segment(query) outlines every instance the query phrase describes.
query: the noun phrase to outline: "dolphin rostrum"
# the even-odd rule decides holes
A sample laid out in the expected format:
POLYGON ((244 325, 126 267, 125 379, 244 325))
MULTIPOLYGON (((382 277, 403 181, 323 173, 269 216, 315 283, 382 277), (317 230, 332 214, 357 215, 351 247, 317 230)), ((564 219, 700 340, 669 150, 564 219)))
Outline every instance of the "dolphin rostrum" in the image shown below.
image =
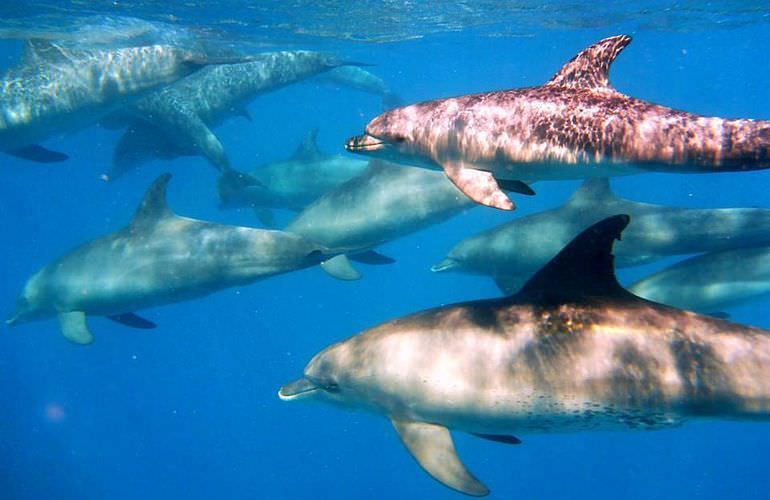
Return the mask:
POLYGON ((128 227, 78 247, 40 270, 29 279, 18 299, 16 310, 6 322, 11 325, 57 315, 63 335, 74 343, 87 344, 94 340, 86 324, 86 315, 105 316, 130 326, 149 327, 153 324, 134 315, 135 310, 201 297, 229 287, 245 285, 271 276, 335 260, 328 250, 296 235, 282 232, 224 225, 177 216, 170 211, 166 203, 166 188, 171 176, 165 173, 152 184, 128 227))
POLYGON ((249 102, 259 95, 340 67, 347 63, 334 56, 322 52, 297 50, 264 53, 253 56, 250 61, 240 64, 212 67, 146 96, 127 111, 131 118, 129 127, 120 139, 113 156, 113 164, 106 178, 113 179, 149 160, 158 158, 167 160, 183 156, 201 155, 220 171, 226 171, 230 164, 223 145, 211 129, 230 117, 240 115, 250 119, 246 109, 249 102))
POLYGON ((585 228, 603 218, 616 213, 628 213, 633 220, 616 247, 616 265, 623 267, 645 264, 672 255, 682 255, 753 246, 770 245, 770 210, 757 208, 730 208, 702 209, 671 207, 637 202, 617 197, 611 190, 608 179, 588 179, 562 207, 519 218, 459 242, 442 262, 432 267, 433 272, 458 271, 492 276, 504 292, 513 294, 540 267, 556 254, 563 245, 585 228))
POLYGON ((676 307, 711 314, 724 314, 725 308, 762 297, 770 294, 770 246, 752 248, 741 248, 703 254, 684 260, 643 279, 628 287, 632 292, 642 297, 676 307))
POLYGON ((340 155, 330 155, 319 150, 316 140, 318 130, 313 128, 289 159, 260 166, 249 173, 244 173, 231 169, 224 172, 218 183, 218 191, 222 206, 228 208, 245 206, 254 208, 261 222, 271 228, 275 225, 270 209, 286 209, 299 212, 321 196, 363 172, 367 168, 368 160, 340 155))
POLYGON ((585 49, 560 69, 550 81, 541 86, 493 92, 429 101, 394 109, 378 116, 367 125, 365 134, 349 139, 346 146, 349 151, 440 169, 469 197, 479 203, 507 210, 514 209, 514 204, 499 188, 497 179, 518 179, 525 182, 550 179, 568 179, 625 174, 648 170, 675 172, 720 172, 770 168, 770 122, 741 119, 734 120, 696 115, 649 103, 617 92, 608 82, 609 69, 616 56, 632 41, 628 35, 606 38, 585 49))
POLYGON ((636 297, 618 284, 613 271, 611 247, 629 221, 628 215, 618 215, 601 221, 579 235, 529 281, 516 296, 444 306, 392 320, 325 349, 309 362, 301 379, 281 387, 278 395, 284 400, 315 398, 381 414, 390 419, 403 444, 428 474, 445 485, 470 495, 483 496, 490 491, 459 460, 449 430, 475 434, 480 437, 513 444, 520 442, 513 434, 614 429, 658 429, 678 425, 687 419, 699 417, 770 419, 770 332, 665 306, 636 297))
POLYGON ((126 105, 146 92, 175 81, 194 72, 211 62, 204 54, 167 45, 153 45, 112 49, 100 49, 86 50, 65 48, 49 43, 30 41, 26 49, 26 59, 19 67, 9 70, 0 80, 0 151, 34 161, 47 163, 66 160, 66 155, 45 149, 37 143, 57 133, 68 132, 93 124, 109 113, 126 105))

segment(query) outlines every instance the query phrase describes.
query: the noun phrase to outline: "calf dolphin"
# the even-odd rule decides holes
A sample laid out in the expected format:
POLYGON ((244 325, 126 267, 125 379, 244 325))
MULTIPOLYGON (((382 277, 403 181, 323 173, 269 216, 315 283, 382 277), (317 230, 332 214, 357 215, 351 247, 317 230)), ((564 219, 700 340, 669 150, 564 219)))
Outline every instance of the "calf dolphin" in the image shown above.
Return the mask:
POLYGON ((373 159, 368 169, 361 175, 352 179, 315 201, 293 219, 284 230, 333 249, 343 249, 356 260, 369 263, 386 263, 392 260, 374 252, 374 248, 386 242, 420 230, 448 219, 475 204, 439 173, 421 169, 407 168, 373 159))
POLYGON ((611 248, 628 222, 628 216, 621 215, 602 220, 578 236, 528 282, 516 296, 440 307, 389 321, 323 350, 307 364, 302 378, 280 388, 280 399, 314 398, 381 414, 389 418, 406 448, 429 474, 444 485, 470 495, 483 496, 490 491, 459 461, 449 430, 471 433, 480 437, 511 444, 521 442, 512 433, 600 430, 607 429, 658 429, 678 425, 690 417, 770 419, 770 332, 684 311, 641 299, 620 287, 614 275, 611 248))
POLYGON ((78 247, 40 270, 28 280, 18 300, 16 310, 7 322, 11 325, 57 315, 62 333, 68 339, 79 344, 91 343, 93 338, 86 324, 86 315, 106 316, 130 326, 151 327, 151 323, 134 315, 135 310, 201 297, 226 288, 248 284, 267 277, 327 262, 333 255, 323 247, 290 233, 224 225, 176 216, 167 207, 165 194, 170 175, 166 173, 152 184, 128 227, 78 247))
POLYGON ((392 110, 378 116, 367 125, 365 134, 348 139, 348 151, 441 169, 462 191, 476 202, 506 210, 514 209, 514 204, 499 188, 496 179, 518 179, 526 182, 550 179, 568 179, 625 174, 648 170, 672 172, 720 172, 770 168, 770 121, 732 120, 685 113, 624 95, 610 86, 608 76, 610 65, 631 40, 630 36, 621 35, 605 39, 585 49, 569 62, 544 86, 492 92, 424 102, 392 110))
POLYGON ((310 131, 305 139, 289 159, 260 166, 247 174, 230 169, 224 172, 218 183, 218 193, 223 207, 237 207, 246 206, 255 208, 261 222, 271 227, 275 224, 270 209, 286 209, 299 212, 321 196, 361 173, 367 168, 368 160, 339 155, 330 155, 319 150, 316 140, 318 129, 310 131))
POLYGON ((756 299, 770 294, 770 247, 759 247, 728 250, 704 254, 687 259, 638 281, 629 288, 634 293, 642 297, 676 307, 712 314, 723 313, 724 309, 740 303, 756 299))
POLYGON ((27 57, 26 63, 7 72, 0 80, 0 150, 8 154, 39 162, 55 162, 65 160, 66 155, 48 150, 36 144, 57 133, 72 131, 97 122, 100 118, 121 107, 150 90, 173 82, 196 71, 209 62, 204 54, 167 45, 155 45, 98 50, 67 49, 50 43, 31 42, 26 51, 27 57))
POLYGON ((563 245, 589 225, 614 213, 628 213, 633 221, 624 233, 623 240, 616 245, 616 264, 621 267, 640 265, 671 255, 681 255, 770 244, 770 210, 748 208, 690 209, 642 203, 620 198, 612 193, 607 179, 588 179, 562 207, 517 219, 461 241, 453 248, 442 262, 432 267, 433 272, 458 271, 487 275, 494 278, 504 292, 513 293, 540 267, 556 254, 563 245))
POLYGON ((201 155, 222 172, 229 168, 229 161, 223 146, 211 129, 229 117, 237 115, 249 117, 246 111, 247 104, 260 94, 300 81, 341 66, 344 62, 329 54, 312 51, 280 51, 254 55, 253 60, 240 64, 213 67, 148 95, 136 103, 127 113, 134 117, 114 151, 112 168, 104 177, 113 179, 151 159, 173 159, 180 156, 201 155))

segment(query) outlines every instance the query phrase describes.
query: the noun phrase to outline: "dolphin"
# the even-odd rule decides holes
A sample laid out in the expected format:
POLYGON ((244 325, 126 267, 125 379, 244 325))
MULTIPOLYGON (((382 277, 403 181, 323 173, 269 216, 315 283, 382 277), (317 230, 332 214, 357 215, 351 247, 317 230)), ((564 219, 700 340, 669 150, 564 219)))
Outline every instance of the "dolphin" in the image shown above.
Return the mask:
POLYGON ((403 101, 400 96, 393 91, 383 79, 358 66, 341 66, 328 72, 319 75, 316 79, 344 86, 345 87, 380 96, 382 100, 382 106, 386 109, 390 109, 402 105, 403 101))
POLYGON ((212 67, 146 96, 120 115, 129 115, 130 126, 121 137, 115 150, 111 170, 103 177, 113 179, 149 160, 156 159, 172 159, 182 156, 201 155, 220 171, 226 171, 230 165, 223 145, 211 129, 230 117, 238 115, 250 119, 246 107, 250 101, 259 95, 314 76, 348 63, 326 53, 300 50, 263 53, 252 57, 250 61, 240 64, 212 67))
POLYGON ((168 45, 159 45, 87 50, 64 48, 48 42, 30 41, 26 49, 26 62, 0 76, 0 86, 4 90, 0 94, 0 151, 29 160, 46 163, 64 161, 67 155, 45 149, 37 143, 57 133, 73 131, 97 122, 101 118, 153 89, 169 84, 215 61, 207 59, 205 54, 168 45))
POLYGON ((770 294, 770 246, 753 248, 741 248, 703 254, 682 261, 634 283, 629 289, 634 293, 642 297, 676 307, 711 314, 725 314, 723 309, 745 302, 757 299, 770 294))
POLYGON ((283 230, 333 249, 344 249, 355 260, 372 264, 383 264, 393 262, 391 258, 376 253, 373 249, 382 244, 444 221, 475 205, 440 173, 421 169, 407 168, 373 159, 365 172, 319 198, 296 216, 283 230))
POLYGON ((497 179, 517 179, 525 182, 553 179, 567 179, 628 174, 651 170, 669 172, 718 172, 763 169, 770 167, 770 121, 734 120, 690 114, 624 95, 610 86, 608 76, 610 65, 631 40, 630 36, 620 35, 604 39, 585 49, 560 69, 550 81, 542 86, 484 93, 424 102, 387 111, 369 122, 363 135, 350 138, 345 145, 349 151, 430 168, 440 168, 468 196, 479 203, 507 210, 514 209, 514 204, 499 188, 497 179))
POLYGON ((432 267, 433 272, 459 271, 492 276, 504 292, 513 294, 540 267, 556 254, 563 245, 585 228, 603 218, 616 213, 628 213, 632 218, 632 223, 624 233, 624 239, 616 245, 616 264, 620 267, 642 265, 665 257, 755 246, 770 245, 770 210, 757 208, 728 208, 706 209, 679 208, 637 202, 617 197, 610 189, 609 180, 601 179, 588 179, 562 207, 519 218, 459 242, 442 262, 432 267))
POLYGON ((334 255, 323 247, 290 233, 218 224, 177 216, 170 211, 166 203, 166 188, 171 176, 165 173, 152 184, 128 227, 78 247, 40 270, 28 280, 18 299, 16 310, 6 322, 11 325, 56 315, 63 335, 69 340, 79 344, 90 344, 94 339, 86 324, 86 315, 104 316, 129 326, 148 328, 155 325, 135 315, 135 310, 182 301, 204 296, 229 287, 245 285, 268 277, 332 261, 334 255))
POLYGON ((464 432, 503 443, 520 444, 519 434, 597 430, 649 430, 673 427, 693 418, 770 419, 770 332, 665 306, 636 297, 618 284, 612 267, 612 242, 620 236, 629 219, 625 214, 602 220, 579 235, 533 277, 519 293, 509 297, 444 306, 389 321, 322 350, 306 365, 303 377, 280 388, 279 397, 284 400, 315 399, 382 414, 391 421, 403 444, 426 472, 444 485, 469 495, 484 496, 490 491, 459 460, 449 430, 464 432))
POLYGON ((366 169, 369 161, 342 155, 331 155, 320 151, 316 142, 318 130, 313 128, 289 159, 260 166, 247 174, 231 169, 224 172, 218 183, 218 191, 222 207, 230 208, 247 206, 255 208, 261 222, 271 228, 275 225, 270 209, 285 209, 297 212, 302 210, 319 197, 360 174, 366 169))

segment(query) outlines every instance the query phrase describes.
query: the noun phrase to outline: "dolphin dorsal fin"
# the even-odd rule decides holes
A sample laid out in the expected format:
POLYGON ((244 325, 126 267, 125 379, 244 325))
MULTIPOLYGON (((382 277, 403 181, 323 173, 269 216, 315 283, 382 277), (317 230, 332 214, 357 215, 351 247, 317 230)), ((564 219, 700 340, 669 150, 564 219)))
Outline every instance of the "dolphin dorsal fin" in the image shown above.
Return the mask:
POLYGON ((617 56, 632 40, 629 35, 619 35, 606 38, 590 46, 582 51, 560 69, 546 85, 575 88, 609 88, 608 73, 611 65, 617 56))
POLYGON ((317 142, 318 129, 316 128, 310 130, 303 141, 298 147, 292 157, 292 159, 306 161, 311 161, 316 160, 324 156, 318 147, 317 142))
POLYGON ((583 207, 588 205, 593 206, 606 205, 617 198, 612 191, 610 185, 608 178, 592 178, 584 181, 581 185, 572 195, 566 203, 567 206, 574 207, 583 207))
POLYGON ((155 180, 145 193, 144 197, 131 222, 132 226, 152 224, 165 217, 173 216, 167 205, 166 196, 167 186, 171 178, 171 173, 165 173, 155 180))
POLYGON ((512 299, 517 302, 533 302, 539 305, 555 305, 572 302, 591 297, 612 297, 633 298, 632 294, 621 287, 615 275, 613 261, 612 248, 615 240, 620 240, 621 234, 630 221, 629 215, 615 215, 590 226, 576 237, 530 279, 512 299))

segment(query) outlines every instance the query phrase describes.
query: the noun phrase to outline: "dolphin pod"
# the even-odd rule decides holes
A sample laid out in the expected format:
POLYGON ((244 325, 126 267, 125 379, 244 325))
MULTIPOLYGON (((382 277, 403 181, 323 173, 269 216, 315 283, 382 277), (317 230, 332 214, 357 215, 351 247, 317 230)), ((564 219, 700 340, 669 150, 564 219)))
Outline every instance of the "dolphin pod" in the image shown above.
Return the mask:
POLYGON ((589 225, 613 213, 627 213, 633 218, 622 239, 616 246, 616 264, 620 267, 634 266, 653 262, 664 257, 764 245, 770 245, 770 210, 756 208, 730 208, 702 209, 671 207, 637 202, 617 197, 611 190, 608 179, 589 179, 583 184, 562 207, 519 218, 461 241, 452 248, 445 259, 431 268, 435 272, 457 271, 491 276, 505 293, 513 293, 540 267, 556 254, 563 245, 589 225))
MULTIPOLYGON (((136 316, 135 310, 201 297, 226 288, 248 284, 267 277, 332 261, 335 254, 323 247, 290 233, 219 224, 178 216, 171 212, 166 203, 166 188, 171 176, 166 174, 156 180, 148 190, 130 225, 121 230, 80 246, 40 270, 29 279, 18 299, 16 310, 6 322, 11 325, 56 315, 63 335, 69 340, 81 344, 92 343, 93 337, 86 324, 86 315, 105 316, 130 326, 151 327, 151 323, 136 316)), ((338 269, 333 264, 323 269, 338 269)))
POLYGON ((649 430, 675 426, 690 418, 770 419, 770 332, 672 308, 636 297, 619 285, 614 275, 611 249, 630 219, 620 214, 598 222, 576 237, 514 296, 444 306, 392 320, 333 345, 316 355, 306 366, 303 377, 279 389, 281 400, 316 399, 383 415, 391 421, 404 446, 427 473, 446 486, 473 496, 485 496, 490 490, 467 469, 457 455, 449 430, 469 433, 500 442, 518 444, 520 434, 556 431, 610 430, 649 430))
POLYGON ((0 150, 8 154, 43 163, 63 161, 68 156, 42 148, 38 143, 57 133, 73 131, 95 123, 100 119, 153 89, 169 84, 214 62, 226 62, 208 59, 205 54, 168 45, 152 45, 111 49, 85 50, 60 47, 55 44, 29 41, 24 60, 21 65, 8 71, 0 80, 3 91, 0 95, 0 150))
POLYGON ((552 179, 572 179, 599 176, 625 175, 645 171, 682 172, 719 172, 764 169, 770 167, 770 122, 741 119, 734 120, 690 114, 624 95, 609 85, 608 72, 615 58, 631 41, 631 36, 621 35, 604 39, 585 49, 566 64, 545 85, 434 100, 390 110, 370 121, 363 135, 349 138, 345 147, 352 152, 430 168, 439 168, 470 198, 478 203, 510 211, 515 206, 500 188, 498 180, 511 179, 527 182, 552 179))

